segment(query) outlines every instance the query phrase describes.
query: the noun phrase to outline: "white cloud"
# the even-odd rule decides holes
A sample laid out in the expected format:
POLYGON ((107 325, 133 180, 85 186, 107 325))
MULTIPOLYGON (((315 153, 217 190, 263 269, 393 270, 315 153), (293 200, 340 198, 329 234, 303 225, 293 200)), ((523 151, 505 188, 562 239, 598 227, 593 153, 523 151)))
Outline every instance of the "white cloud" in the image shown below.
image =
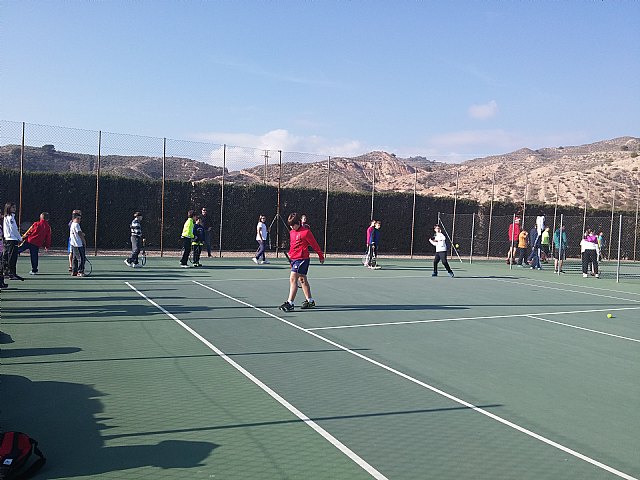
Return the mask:
MULTIPOLYGON (((283 161, 308 162, 324 161, 327 156, 356 156, 369 151, 357 140, 342 139, 338 140, 330 140, 316 135, 306 136, 295 135, 284 129, 276 129, 260 135, 245 133, 229 133, 217 132, 196 134, 191 137, 200 141, 211 142, 219 145, 226 144, 226 157, 227 167, 231 170, 237 170, 263 164, 264 160, 265 150, 269 150, 269 162, 278 162, 280 149, 283 153, 283 161)), ((222 147, 213 148, 207 161, 216 165, 222 165, 222 147)))
POLYGON ((479 105, 471 105, 468 109, 468 115, 472 118, 483 120, 495 117, 498 112, 498 106, 496 100, 492 100, 487 103, 479 105))

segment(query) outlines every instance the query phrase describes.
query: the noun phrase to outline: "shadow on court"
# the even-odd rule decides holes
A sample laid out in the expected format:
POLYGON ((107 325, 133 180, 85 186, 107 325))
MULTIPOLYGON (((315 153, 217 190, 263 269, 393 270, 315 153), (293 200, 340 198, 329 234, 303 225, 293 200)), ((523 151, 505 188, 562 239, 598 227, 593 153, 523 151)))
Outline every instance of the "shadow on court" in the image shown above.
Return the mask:
POLYGON ((82 351, 82 349, 77 347, 55 347, 51 348, 32 348, 10 349, 2 349, 0 352, 0 358, 13 358, 29 356, 33 356, 56 355, 76 353, 82 351))
MULTIPOLYGON (((98 416, 103 412, 103 406, 99 398, 104 395, 89 385, 64 382, 33 382, 25 377, 13 375, 3 375, 3 391, 11 391, 11 396, 3 395, 3 427, 8 430, 25 431, 34 437, 47 458, 40 477, 49 479, 98 476, 103 474, 147 466, 158 467, 164 469, 200 467, 218 445, 210 442, 167 440, 151 445, 106 446, 100 431, 110 428, 100 423, 98 416)), ((124 471, 121 478, 126 478, 124 471)))
MULTIPOLYGON (((95 358, 86 358, 63 360, 58 359, 50 361, 37 361, 11 362, 11 365, 58 364, 74 364, 105 362, 124 362, 144 360, 167 360, 188 359, 214 357, 220 357, 215 352, 210 354, 188 355, 176 355, 121 357, 95 358)), ((0 358, 14 358, 22 356, 30 356, 75 353, 82 350, 79 348, 50 348, 52 349, 24 349, 6 350, 0 354, 0 358), (47 352, 42 352, 43 350, 47 350, 47 352)), ((341 349, 324 349, 320 350, 303 350, 281 351, 248 352, 224 353, 229 357, 297 354, 316 353, 345 352, 341 349)), ((370 349, 362 348, 360 349, 350 349, 353 351, 369 351, 370 349)))
POLYGON ((386 304, 374 305, 370 304, 364 305, 355 305, 351 304, 349 305, 316 306, 313 310, 322 311, 419 311, 424 310, 443 311, 466 310, 469 308, 465 306, 450 306, 431 304, 416 305, 406 304, 386 304))
MULTIPOLYGON (((226 425, 206 426, 195 428, 166 430, 143 432, 110 436, 106 434, 105 439, 113 439, 127 437, 135 437, 147 435, 172 434, 183 433, 206 431, 211 431, 242 428, 250 428, 291 424, 302 423, 305 421, 299 419, 291 419, 287 420, 283 420, 264 422, 243 423, 226 425)), ((458 407, 452 407, 398 411, 383 412, 317 417, 310 417, 311 421, 320 422, 351 419, 362 419, 380 417, 408 415, 418 415, 440 413, 470 410, 471 407, 460 406, 458 407)), ((504 406, 500 404, 475 405, 475 406, 487 410, 493 408, 498 408, 504 406)))

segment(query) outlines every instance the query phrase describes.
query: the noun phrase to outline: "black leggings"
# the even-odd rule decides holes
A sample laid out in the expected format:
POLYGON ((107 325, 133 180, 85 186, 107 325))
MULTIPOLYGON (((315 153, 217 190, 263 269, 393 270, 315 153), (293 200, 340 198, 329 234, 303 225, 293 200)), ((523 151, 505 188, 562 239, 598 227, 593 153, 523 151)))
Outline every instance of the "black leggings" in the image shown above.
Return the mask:
POLYGON ((433 262, 433 265, 434 273, 438 273, 437 272, 438 263, 441 261, 448 273, 452 273, 452 271, 447 260, 447 252, 445 251, 443 252, 436 252, 433 262))
POLYGON ((582 254, 582 274, 588 274, 590 263, 593 267, 593 273, 598 275, 598 268, 597 251, 594 249, 586 249, 582 254))
POLYGON ((5 249, 7 257, 7 264, 10 277, 17 275, 16 266, 17 268, 18 250, 18 246, 19 242, 16 240, 5 240, 5 249))

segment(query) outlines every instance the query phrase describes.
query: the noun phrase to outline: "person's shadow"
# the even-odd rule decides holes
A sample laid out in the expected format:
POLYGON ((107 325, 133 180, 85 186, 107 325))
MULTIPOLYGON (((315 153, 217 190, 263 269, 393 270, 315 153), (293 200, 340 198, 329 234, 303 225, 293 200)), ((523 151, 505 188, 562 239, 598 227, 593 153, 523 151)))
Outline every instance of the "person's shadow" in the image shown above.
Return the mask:
POLYGON ((14 375, 3 375, 1 385, 2 405, 2 426, 5 431, 15 430, 25 432, 37 440, 48 461, 35 477, 51 479, 83 476, 87 477, 147 466, 158 467, 164 469, 202 467, 204 461, 218 445, 214 443, 177 440, 168 440, 152 445, 106 446, 99 432, 107 427, 99 423, 96 416, 102 413, 101 393, 89 385, 51 381, 33 382, 25 377, 14 375))

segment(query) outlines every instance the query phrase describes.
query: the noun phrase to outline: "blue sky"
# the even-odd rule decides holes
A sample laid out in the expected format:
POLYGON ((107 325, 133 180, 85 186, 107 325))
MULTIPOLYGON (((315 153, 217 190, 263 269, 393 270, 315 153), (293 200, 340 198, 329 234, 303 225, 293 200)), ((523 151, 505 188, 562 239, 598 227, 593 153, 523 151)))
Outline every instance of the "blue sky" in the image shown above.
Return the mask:
POLYGON ((0 4, 0 119, 277 150, 351 156, 380 149, 400 156, 423 155, 435 160, 452 161, 512 151, 522 147, 537 148, 588 143, 628 135, 638 136, 640 104, 640 1, 375 1, 195 1, 51 1, 3 0, 0 4))

